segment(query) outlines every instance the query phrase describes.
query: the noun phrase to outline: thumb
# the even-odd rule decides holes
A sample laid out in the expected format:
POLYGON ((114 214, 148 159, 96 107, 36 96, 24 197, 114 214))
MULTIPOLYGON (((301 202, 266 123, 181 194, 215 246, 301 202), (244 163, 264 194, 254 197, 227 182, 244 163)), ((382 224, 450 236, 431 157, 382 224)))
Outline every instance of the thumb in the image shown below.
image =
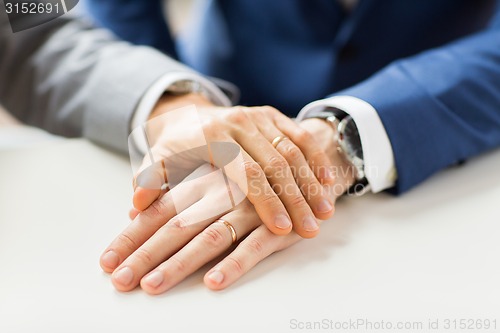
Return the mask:
POLYGON ((156 163, 146 168, 140 168, 138 173, 134 179, 134 186, 133 205, 138 211, 142 211, 149 207, 154 201, 158 199, 166 187, 167 181, 166 173, 163 160, 156 163))

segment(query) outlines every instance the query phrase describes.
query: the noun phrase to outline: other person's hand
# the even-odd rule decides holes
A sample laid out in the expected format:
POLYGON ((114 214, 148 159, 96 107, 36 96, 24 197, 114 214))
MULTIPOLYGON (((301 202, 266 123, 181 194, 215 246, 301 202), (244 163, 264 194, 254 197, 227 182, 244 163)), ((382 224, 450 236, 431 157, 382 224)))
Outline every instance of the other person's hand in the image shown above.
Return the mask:
MULTIPOLYGON (((131 291, 139 285, 149 294, 158 294, 165 292, 207 263, 231 249, 235 236, 239 245, 205 274, 204 283, 213 290, 224 289, 236 281, 258 263, 271 254, 286 248, 302 238, 294 232, 285 236, 275 235, 262 223, 254 207, 247 199, 234 209, 208 220, 200 221, 200 215, 218 203, 226 193, 225 188, 213 186, 213 167, 207 164, 195 170, 199 175, 189 182, 182 183, 164 195, 142 212, 133 209, 131 216, 134 220, 108 247, 101 257, 100 263, 103 270, 112 274, 112 282, 119 291, 131 291), (182 196, 186 206, 183 211, 176 213, 171 196, 182 196)), ((338 178, 337 189, 340 195, 352 182, 352 178, 338 178)), ((348 168, 341 160, 337 160, 339 168, 348 168)), ((341 176, 350 172, 340 172, 341 176)))
MULTIPOLYGON (((280 235, 288 234, 292 228, 302 237, 309 238, 316 236, 319 230, 316 218, 324 220, 332 216, 334 209, 333 197, 323 187, 335 184, 335 177, 330 160, 326 152, 321 148, 324 144, 318 143, 312 134, 272 107, 242 107, 224 108, 215 106, 200 95, 192 94, 180 96, 167 96, 159 102, 151 118, 190 104, 196 105, 200 116, 203 131, 207 142, 229 142, 238 144, 242 149, 244 160, 238 172, 246 174, 247 198, 254 205, 258 215, 271 232, 280 235)), ((143 188, 139 186, 134 192, 134 207, 142 212, 161 195, 161 190, 143 188)), ((176 135, 177 142, 165 142, 160 139, 153 143, 152 152, 156 155, 156 159, 161 159, 169 145, 182 144, 189 141, 190 131, 187 129, 176 135)), ((325 136, 330 135, 329 142, 333 144, 333 130, 329 129, 325 136)), ((161 134, 151 133, 151 137, 161 138, 161 134)), ((163 126, 155 126, 153 130, 161 131, 163 126)), ((165 124, 164 128, 171 128, 176 124, 165 124)), ((163 178, 162 173, 158 172, 158 177, 163 178)))

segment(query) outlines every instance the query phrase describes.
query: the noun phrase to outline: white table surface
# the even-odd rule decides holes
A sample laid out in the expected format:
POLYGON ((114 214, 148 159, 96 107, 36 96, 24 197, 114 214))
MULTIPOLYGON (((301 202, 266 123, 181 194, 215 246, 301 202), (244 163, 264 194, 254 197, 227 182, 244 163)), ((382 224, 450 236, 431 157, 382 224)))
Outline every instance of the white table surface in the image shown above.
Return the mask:
MULTIPOLYGON (((422 322, 422 332, 428 331, 428 320, 439 320, 439 332, 460 330, 443 330, 446 319, 497 319, 497 329, 482 332, 500 331, 500 150, 472 160, 463 167, 451 169, 441 173, 404 196, 396 198, 383 194, 348 199, 338 203, 335 218, 322 225, 322 233, 317 239, 304 241, 267 259, 226 291, 214 292, 205 288, 201 279, 207 267, 162 296, 148 296, 139 289, 129 293, 119 293, 113 289, 108 275, 101 272, 98 261, 101 250, 129 223, 127 215, 131 196, 131 172, 126 159, 82 140, 50 141, 31 148, 20 148, 0 151, 0 332, 65 332, 312 332, 316 330, 299 330, 295 324, 331 320, 333 324, 346 321, 367 320, 372 324, 422 322)), ((323 327, 322 332, 333 332, 334 328, 323 327)))

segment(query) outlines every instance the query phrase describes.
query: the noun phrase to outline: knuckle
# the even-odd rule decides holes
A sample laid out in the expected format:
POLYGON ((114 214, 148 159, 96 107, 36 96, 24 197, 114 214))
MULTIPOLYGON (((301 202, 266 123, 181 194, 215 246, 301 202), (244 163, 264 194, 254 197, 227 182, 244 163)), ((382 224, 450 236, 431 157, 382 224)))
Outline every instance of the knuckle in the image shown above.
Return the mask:
POLYGON ((161 199, 157 199, 142 213, 151 218, 157 218, 161 217, 165 215, 167 211, 167 207, 166 206, 162 201, 161 199))
POLYGON ((275 172, 278 171, 282 171, 288 167, 289 166, 288 163, 284 157, 278 155, 274 155, 268 160, 268 164, 271 168, 273 170, 268 170, 271 171, 275 172))
POLYGON ((174 266, 178 273, 179 272, 186 272, 187 270, 187 265, 185 261, 185 260, 178 258, 180 257, 174 256, 170 258, 173 266, 174 266))
POLYGON ((300 142, 304 142, 305 144, 309 144, 313 138, 311 134, 306 130, 298 127, 296 136, 298 141, 300 142))
POLYGON ((296 195, 290 199, 290 204, 295 207, 299 207, 302 206, 307 205, 305 198, 301 195, 296 195))
POLYGON ((297 162, 301 160, 302 156, 303 156, 301 151, 298 147, 293 144, 289 144, 286 148, 284 152, 284 156, 291 162, 297 162))
POLYGON ((207 228, 202 232, 200 236, 205 244, 211 247, 220 247, 222 243, 223 245, 224 239, 224 237, 222 233, 218 228, 212 226, 207 228))
POLYGON ((262 170, 261 168, 256 162, 252 161, 247 161, 243 162, 243 169, 245 172, 248 178, 253 179, 260 179, 262 176, 262 170))
POLYGON ((244 273, 244 269, 240 259, 238 259, 233 257, 230 257, 226 258, 228 266, 231 268, 229 269, 237 273, 237 275, 240 275, 244 273))
POLYGON ((259 122, 263 120, 261 119, 268 118, 269 118, 269 114, 264 110, 266 109, 258 108, 253 108, 252 112, 252 116, 253 116, 255 122, 259 122))
POLYGON ((224 133, 223 128, 228 127, 224 125, 224 120, 220 117, 211 117, 207 119, 203 119, 201 122, 201 128, 203 132, 203 134, 208 138, 206 139, 216 140, 220 140, 222 136, 222 133, 224 133))
POLYGON ((132 251, 138 248, 138 245, 136 241, 130 236, 126 233, 124 232, 119 235, 117 241, 118 239, 118 243, 125 246, 127 248, 132 251))
POLYGON ((321 189, 319 184, 313 179, 308 179, 308 180, 304 182, 304 184, 300 187, 302 191, 309 194, 307 195, 321 194, 321 189))
POLYGON ((150 251, 146 249, 142 248, 140 248, 135 252, 134 257, 135 255, 136 259, 148 265, 153 263, 153 257, 150 251))
POLYGON ((188 224, 186 220, 182 217, 178 216, 176 216, 171 219, 168 222, 165 226, 169 227, 172 230, 183 233, 187 228, 188 224))
POLYGON ((275 108, 271 106, 267 105, 265 105, 261 107, 261 109, 266 115, 271 116, 275 115, 280 112, 275 108))
POLYGON ((235 107, 227 114, 226 119, 233 124, 238 125, 244 127, 248 124, 249 121, 247 113, 245 112, 245 108, 241 107, 235 107))
POLYGON ((256 205, 261 205, 273 207, 277 207, 279 206, 281 202, 280 200, 273 191, 273 193, 265 194, 258 196, 256 205))
POLYGON ((252 116, 261 114, 261 110, 257 107, 236 107, 238 108, 247 114, 247 115, 252 116))
POLYGON ((260 256, 263 253, 264 249, 262 242, 258 239, 257 238, 253 238, 251 239, 250 239, 247 245, 247 247, 250 253, 260 256))

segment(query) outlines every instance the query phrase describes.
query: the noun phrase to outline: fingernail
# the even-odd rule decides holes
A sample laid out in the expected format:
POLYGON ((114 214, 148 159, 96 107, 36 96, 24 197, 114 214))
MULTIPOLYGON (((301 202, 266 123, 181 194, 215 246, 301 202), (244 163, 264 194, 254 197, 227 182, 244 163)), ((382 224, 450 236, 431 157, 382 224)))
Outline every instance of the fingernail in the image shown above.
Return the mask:
POLYGON ((143 281, 148 285, 153 288, 156 288, 162 284, 164 280, 164 276, 161 272, 157 271, 152 272, 152 273, 145 277, 143 281))
POLYGON ((102 264, 107 267, 113 269, 117 267, 119 263, 119 258, 117 254, 113 251, 111 250, 102 255, 101 260, 102 264))
POLYGON ((124 286, 128 285, 132 282, 134 277, 133 272, 129 267, 123 267, 115 273, 113 275, 114 280, 120 284, 124 286))
POLYGON ((323 199, 318 206, 317 210, 321 213, 325 213, 330 211, 334 208, 333 207, 327 199, 323 199))
POLYGON ((290 220, 286 215, 281 214, 275 217, 275 225, 277 228, 284 229, 288 229, 292 224, 290 220))
POLYGON ((311 217, 306 217, 303 221, 303 226, 304 230, 309 231, 316 231, 320 228, 319 227, 315 219, 311 217))
POLYGON ((208 275, 208 279, 217 284, 221 284, 224 278, 224 277, 223 273, 217 270, 214 271, 213 271, 208 275))

